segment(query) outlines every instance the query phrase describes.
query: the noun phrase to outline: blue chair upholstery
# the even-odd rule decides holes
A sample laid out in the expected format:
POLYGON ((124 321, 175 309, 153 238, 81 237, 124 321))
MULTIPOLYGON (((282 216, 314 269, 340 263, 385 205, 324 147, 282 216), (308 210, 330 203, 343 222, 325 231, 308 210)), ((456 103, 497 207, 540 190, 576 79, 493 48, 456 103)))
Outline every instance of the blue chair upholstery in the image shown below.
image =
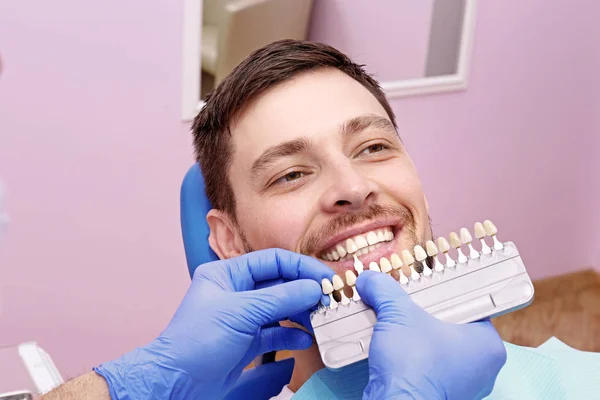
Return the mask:
MULTIPOLYGON (((208 243, 209 227, 206 221, 206 215, 211 208, 210 203, 205 193, 204 180, 199 166, 196 162, 188 171, 183 180, 180 197, 180 216, 183 240, 188 269, 191 278, 198 265, 217 260, 218 256, 213 251, 208 243)), ((243 399, 248 400, 259 400, 268 399, 278 394, 283 386, 290 382, 294 362, 292 358, 260 365, 244 372, 232 390, 224 399, 231 400, 243 399)))

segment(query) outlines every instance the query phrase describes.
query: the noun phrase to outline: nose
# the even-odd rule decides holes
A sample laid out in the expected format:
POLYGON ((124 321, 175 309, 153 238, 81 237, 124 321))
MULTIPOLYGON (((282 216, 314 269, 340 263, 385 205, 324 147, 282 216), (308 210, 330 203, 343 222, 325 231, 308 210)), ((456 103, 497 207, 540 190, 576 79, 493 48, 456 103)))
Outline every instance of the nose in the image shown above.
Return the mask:
POLYGON ((378 185, 356 166, 349 161, 347 163, 336 165, 334 171, 328 177, 328 188, 323 194, 321 201, 321 206, 324 211, 328 213, 335 213, 355 211, 363 207, 376 201, 378 190, 378 185))

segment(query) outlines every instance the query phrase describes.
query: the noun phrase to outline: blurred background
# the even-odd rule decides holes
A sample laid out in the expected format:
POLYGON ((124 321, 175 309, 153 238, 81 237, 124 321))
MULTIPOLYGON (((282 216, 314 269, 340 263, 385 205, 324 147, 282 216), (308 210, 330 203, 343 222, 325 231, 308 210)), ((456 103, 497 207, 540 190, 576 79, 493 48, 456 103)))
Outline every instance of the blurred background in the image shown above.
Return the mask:
POLYGON ((200 99, 252 50, 280 37, 303 38, 330 43, 365 65, 386 87, 398 119, 401 134, 421 174, 428 197, 435 231, 441 235, 490 217, 498 226, 500 239, 517 242, 531 276, 540 283, 535 314, 512 314, 497 323, 504 339, 535 346, 552 335, 580 349, 600 351, 600 291, 597 287, 600 259, 600 82, 595 75, 600 69, 600 3, 593 0, 528 0, 480 1, 466 19, 468 1, 316 0, 217 1, 213 0, 107 0, 100 2, 24 0, 0 3, 0 178, 4 187, 3 211, 10 216, 10 224, 0 239, 0 347, 36 340, 51 356, 65 379, 90 371, 91 367, 150 341, 166 326, 189 284, 179 225, 179 190, 182 177, 193 162, 189 118, 181 119, 187 99, 200 99), (190 48, 185 35, 195 25, 199 46, 190 48), (198 68, 186 64, 190 58, 199 61, 198 68), (186 85, 191 75, 197 85, 186 85), (428 93, 429 84, 440 90, 428 93))

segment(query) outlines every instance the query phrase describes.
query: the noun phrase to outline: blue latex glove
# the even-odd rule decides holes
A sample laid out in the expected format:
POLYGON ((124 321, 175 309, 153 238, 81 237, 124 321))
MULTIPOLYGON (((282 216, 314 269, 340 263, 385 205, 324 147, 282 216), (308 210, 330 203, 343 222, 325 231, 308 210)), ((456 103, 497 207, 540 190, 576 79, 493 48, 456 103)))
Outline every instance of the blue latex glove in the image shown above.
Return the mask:
POLYGON ((320 280, 333 277, 333 271, 316 259, 280 249, 270 249, 247 254, 236 258, 208 263, 197 268, 187 294, 166 330, 150 344, 125 355, 119 359, 101 365, 94 370, 106 379, 113 399, 175 398, 180 399, 221 399, 231 389, 243 370, 256 356, 270 351, 306 349, 313 343, 311 335, 299 329, 278 327, 262 328, 263 326, 309 310, 322 299, 320 280))
POLYGON ((493 325, 488 321, 465 324, 451 324, 437 319, 415 304, 393 278, 384 274, 366 271, 357 278, 356 286, 363 300, 375 310, 377 319, 369 350, 369 380, 362 399, 480 399, 490 394, 499 371, 506 361, 506 350, 493 325))

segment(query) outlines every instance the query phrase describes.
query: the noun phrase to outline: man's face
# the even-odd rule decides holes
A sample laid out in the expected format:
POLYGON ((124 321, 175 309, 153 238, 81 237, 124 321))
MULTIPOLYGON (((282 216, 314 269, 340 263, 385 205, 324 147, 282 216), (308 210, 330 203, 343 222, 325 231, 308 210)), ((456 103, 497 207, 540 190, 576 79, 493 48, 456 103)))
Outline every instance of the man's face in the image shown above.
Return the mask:
POLYGON ((370 92, 359 83, 338 70, 321 70, 302 74, 269 90, 246 108, 231 128, 234 151, 229 177, 236 200, 237 226, 231 224, 231 235, 216 235, 222 257, 227 258, 249 249, 282 248, 319 258, 343 276, 346 269, 353 269, 352 246, 363 247, 356 253, 366 267, 372 261, 379 263, 380 259, 431 238, 426 201, 416 170, 384 109, 370 92))

